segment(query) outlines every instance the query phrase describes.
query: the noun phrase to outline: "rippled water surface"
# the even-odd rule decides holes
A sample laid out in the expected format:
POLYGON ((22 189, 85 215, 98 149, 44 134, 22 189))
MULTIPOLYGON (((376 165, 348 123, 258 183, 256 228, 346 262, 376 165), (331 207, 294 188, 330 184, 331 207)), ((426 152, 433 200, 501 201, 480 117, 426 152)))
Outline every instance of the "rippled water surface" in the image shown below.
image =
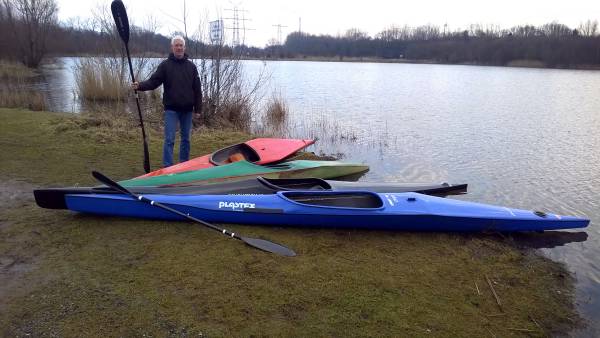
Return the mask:
MULTIPOLYGON (((577 278, 577 304, 581 312, 590 322, 588 327, 575 335, 600 336, 600 324, 593 318, 600 318, 600 194, 600 71, 587 71, 435 65, 305 62, 267 62, 266 67, 272 77, 267 94, 273 89, 280 91, 290 107, 286 130, 288 136, 305 137, 319 137, 319 141, 309 149, 318 153, 341 154, 345 160, 368 163, 372 169, 360 180, 469 183, 469 194, 457 198, 514 207, 588 216, 592 220, 589 228, 564 234, 543 234, 530 245, 538 247, 548 256, 567 265, 577 278)), ((49 81, 55 81, 56 97, 72 95, 72 75, 68 64, 73 60, 63 59, 65 66, 50 69, 49 81)), ((266 65, 261 61, 246 61, 245 70, 250 77, 254 76, 266 65)), ((59 110, 76 111, 78 106, 70 101, 59 110)))

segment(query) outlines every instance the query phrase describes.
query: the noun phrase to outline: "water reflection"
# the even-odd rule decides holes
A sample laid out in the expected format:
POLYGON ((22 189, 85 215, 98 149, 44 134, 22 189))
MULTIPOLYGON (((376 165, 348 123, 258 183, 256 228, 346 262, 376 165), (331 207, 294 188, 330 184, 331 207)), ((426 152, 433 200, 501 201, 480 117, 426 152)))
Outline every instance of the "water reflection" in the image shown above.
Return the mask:
POLYGON ((588 234, 583 231, 578 232, 556 231, 548 231, 541 233, 516 233, 511 236, 517 245, 523 247, 540 249, 541 248, 549 249, 563 246, 570 243, 583 242, 588 239, 588 234))
POLYGON ((82 106, 76 98, 75 87, 75 76, 73 70, 73 66, 76 58, 57 58, 53 63, 41 65, 41 75, 29 86, 44 93, 46 97, 46 103, 49 111, 64 112, 78 113, 82 111, 82 106))

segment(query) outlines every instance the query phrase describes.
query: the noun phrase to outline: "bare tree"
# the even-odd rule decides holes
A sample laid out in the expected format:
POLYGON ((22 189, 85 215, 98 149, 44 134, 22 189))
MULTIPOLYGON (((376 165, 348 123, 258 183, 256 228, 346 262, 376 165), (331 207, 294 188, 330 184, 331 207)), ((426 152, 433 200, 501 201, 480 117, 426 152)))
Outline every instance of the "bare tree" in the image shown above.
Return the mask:
POLYGON ((598 32, 598 22, 597 20, 591 21, 592 20, 587 20, 587 21, 580 24, 578 28, 579 33, 583 36, 590 37, 595 36, 598 32))
POLYGON ((194 122, 209 125, 229 124, 240 129, 247 129, 258 103, 262 98, 259 93, 261 88, 265 85, 267 78, 264 66, 254 81, 247 81, 244 73, 242 61, 242 48, 238 47, 233 49, 226 45, 223 38, 210 44, 205 44, 201 54, 196 60, 199 65, 199 70, 204 98, 204 107, 201 115, 195 118, 194 122))
MULTIPOLYGON (((226 44, 224 35, 217 39, 211 38, 208 29, 209 17, 206 13, 198 22, 198 26, 195 32, 187 38, 189 45, 194 46, 193 50, 188 48, 192 59, 198 67, 203 95, 203 107, 200 115, 194 116, 194 125, 228 125, 240 129, 248 129, 256 109, 262 98, 260 89, 265 85, 268 79, 265 66, 261 70, 255 80, 248 81, 244 73, 242 57, 244 48, 243 41, 241 46, 231 47, 226 44)), ((187 23, 189 16, 184 2, 183 13, 180 22, 184 31, 189 27, 187 23)))
POLYGON ((24 64, 30 67, 38 67, 46 52, 49 32, 56 27, 58 7, 55 0, 2 0, 2 11, 3 15, 7 20, 17 43, 22 60, 24 64))
POLYGON ((411 34, 411 28, 406 25, 402 27, 393 25, 387 28, 376 35, 376 38, 389 42, 389 41, 400 40, 408 40, 411 34))
POLYGON ((492 38, 501 36, 502 31, 500 27, 496 25, 488 24, 489 25, 481 24, 471 24, 469 27, 469 35, 473 37, 484 38, 492 38))
POLYGON ((358 40, 365 39, 369 39, 369 37, 368 33, 361 30, 357 28, 351 28, 345 31, 344 37, 347 39, 355 41, 358 40))
POLYGON ((417 27, 413 30, 412 37, 413 40, 418 40, 422 41, 433 40, 437 39, 441 36, 439 27, 431 25, 427 24, 429 25, 425 25, 417 27))
POLYGON ((520 26, 512 27, 509 31, 513 36, 517 37, 528 38, 541 35, 542 34, 540 30, 534 26, 530 25, 526 25, 524 26, 520 26))
POLYGON ((546 37, 555 38, 560 38, 565 36, 569 36, 573 34, 573 31, 567 26, 563 24, 561 24, 557 22, 553 22, 546 24, 541 27, 541 31, 543 32, 546 37))

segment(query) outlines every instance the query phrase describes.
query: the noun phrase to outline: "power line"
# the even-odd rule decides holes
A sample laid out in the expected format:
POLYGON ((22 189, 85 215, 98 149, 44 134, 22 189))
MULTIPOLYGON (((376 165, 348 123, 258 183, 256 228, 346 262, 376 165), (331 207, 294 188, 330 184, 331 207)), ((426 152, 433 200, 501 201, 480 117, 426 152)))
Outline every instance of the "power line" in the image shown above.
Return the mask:
POLYGON ((272 26, 277 27, 277 41, 278 45, 282 45, 282 28, 287 28, 287 26, 279 24, 277 24, 272 26))
POLYGON ((244 43, 247 30, 254 30, 254 29, 246 27, 246 21, 252 21, 245 17, 246 10, 239 9, 237 5, 232 9, 224 9, 227 11, 232 11, 233 17, 223 19, 232 20, 232 26, 226 28, 233 31, 232 38, 232 46, 236 47, 244 43), (240 19, 240 12, 243 15, 240 19), (240 30, 242 34, 240 38, 240 36, 240 30))

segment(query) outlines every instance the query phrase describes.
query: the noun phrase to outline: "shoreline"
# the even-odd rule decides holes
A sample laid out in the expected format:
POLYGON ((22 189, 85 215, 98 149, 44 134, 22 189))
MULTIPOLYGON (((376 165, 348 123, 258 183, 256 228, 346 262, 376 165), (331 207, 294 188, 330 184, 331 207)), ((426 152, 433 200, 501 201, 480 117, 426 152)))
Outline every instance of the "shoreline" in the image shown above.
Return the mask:
POLYGON ((445 65, 468 66, 501 67, 528 68, 554 69, 577 70, 600 70, 600 65, 583 65, 574 67, 562 66, 551 67, 539 61, 531 60, 514 60, 505 65, 488 64, 478 63, 453 63, 431 60, 394 59, 388 59, 369 57, 305 57, 296 57, 292 58, 243 58, 243 60, 272 61, 297 61, 320 62, 338 62, 361 63, 384 63, 407 64, 445 65))
MULTIPOLYGON (((582 70, 595 71, 600 70, 600 65, 587 65, 569 66, 565 65, 551 66, 547 65, 540 61, 534 60, 514 60, 505 65, 478 63, 454 63, 432 60, 395 59, 388 59, 373 57, 313 57, 308 56, 304 57, 277 58, 257 57, 241 57, 241 60, 256 61, 296 61, 319 62, 337 62, 360 63, 379 63, 402 64, 446 65, 463 66, 503 67, 520 68, 550 69, 573 70, 582 70)), ((91 57, 111 57, 106 55, 48 55, 47 59, 66 57, 80 57, 84 58, 91 57)), ((166 55, 153 54, 152 56, 144 56, 148 58, 165 58, 166 55)), ((133 54, 132 57, 140 57, 133 54)))

